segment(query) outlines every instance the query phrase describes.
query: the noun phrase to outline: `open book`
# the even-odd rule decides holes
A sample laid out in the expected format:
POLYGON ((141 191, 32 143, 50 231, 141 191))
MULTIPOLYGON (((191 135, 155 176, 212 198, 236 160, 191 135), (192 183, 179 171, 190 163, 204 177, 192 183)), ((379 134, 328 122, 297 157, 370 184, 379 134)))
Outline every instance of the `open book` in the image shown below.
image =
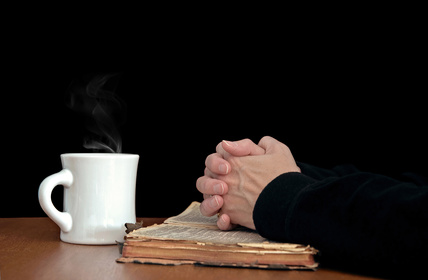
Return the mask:
POLYGON ((222 231, 217 228, 217 216, 206 217, 201 214, 199 208, 200 202, 192 202, 190 206, 178 216, 168 218, 163 224, 140 228, 127 234, 122 249, 122 257, 116 261, 121 262, 148 263, 169 265, 190 264, 217 266, 244 267, 279 269, 308 269, 315 270, 318 265, 314 260, 314 255, 318 252, 314 248, 300 244, 280 243, 265 239, 255 231, 242 227, 229 231, 222 231))

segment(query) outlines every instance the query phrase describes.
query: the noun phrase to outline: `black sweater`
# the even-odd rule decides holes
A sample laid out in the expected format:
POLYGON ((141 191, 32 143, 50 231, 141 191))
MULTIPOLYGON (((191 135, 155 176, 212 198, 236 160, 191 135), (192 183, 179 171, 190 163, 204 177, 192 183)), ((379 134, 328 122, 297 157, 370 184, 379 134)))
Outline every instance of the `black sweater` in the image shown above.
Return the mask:
POLYGON ((396 276, 401 272, 406 273, 410 270, 415 272, 422 271, 428 260, 428 179, 420 176, 408 174, 399 180, 376 174, 361 172, 352 166, 339 166, 329 171, 298 162, 302 173, 295 172, 282 174, 267 185, 258 198, 253 214, 254 223, 258 232, 263 236, 273 240, 309 244, 320 250, 320 264, 356 270, 360 272, 380 273, 380 275, 396 276))

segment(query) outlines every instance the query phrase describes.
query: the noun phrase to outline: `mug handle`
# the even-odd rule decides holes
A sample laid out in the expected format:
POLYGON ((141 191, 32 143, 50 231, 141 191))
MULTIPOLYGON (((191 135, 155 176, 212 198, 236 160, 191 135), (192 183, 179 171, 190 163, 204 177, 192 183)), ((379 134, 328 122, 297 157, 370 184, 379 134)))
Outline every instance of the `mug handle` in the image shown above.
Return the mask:
POLYGON ((61 212, 56 209, 52 202, 51 197, 52 192, 54 188, 58 185, 62 185, 67 188, 69 188, 73 182, 73 176, 70 170, 64 169, 57 173, 51 175, 44 179, 40 185, 38 194, 39 202, 41 206, 44 211, 60 228, 64 232, 69 232, 72 227, 72 218, 70 214, 66 212, 61 212))

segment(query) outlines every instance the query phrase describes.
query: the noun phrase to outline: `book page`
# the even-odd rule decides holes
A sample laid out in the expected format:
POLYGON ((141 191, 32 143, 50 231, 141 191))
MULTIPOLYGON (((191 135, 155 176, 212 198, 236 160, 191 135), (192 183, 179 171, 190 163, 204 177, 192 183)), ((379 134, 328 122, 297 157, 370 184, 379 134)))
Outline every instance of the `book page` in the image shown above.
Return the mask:
POLYGON ((127 237, 136 238, 144 238, 162 240, 175 240, 194 241, 200 243, 237 244, 238 243, 259 243, 267 241, 267 239, 263 238, 255 231, 242 227, 229 231, 223 231, 219 229, 200 227, 185 226, 174 224, 163 224, 139 229, 127 235, 127 237))
POLYGON ((204 244, 204 243, 219 244, 235 245, 246 248, 255 248, 273 250, 280 250, 288 252, 315 253, 318 251, 308 245, 306 246, 299 244, 282 243, 266 239, 259 235, 256 231, 243 227, 238 227, 230 231, 223 231, 219 229, 216 224, 218 216, 206 217, 201 214, 199 208, 200 202, 192 202, 188 208, 180 214, 176 216, 168 218, 163 224, 140 228, 127 234, 126 238, 133 239, 173 240, 174 241, 189 241, 204 244))
POLYGON ((209 217, 203 216, 200 211, 200 203, 195 201, 190 204, 190 205, 187 209, 177 216, 171 217, 167 219, 164 223, 169 224, 180 224, 199 225, 208 227, 217 228, 216 222, 218 218, 216 215, 209 217))

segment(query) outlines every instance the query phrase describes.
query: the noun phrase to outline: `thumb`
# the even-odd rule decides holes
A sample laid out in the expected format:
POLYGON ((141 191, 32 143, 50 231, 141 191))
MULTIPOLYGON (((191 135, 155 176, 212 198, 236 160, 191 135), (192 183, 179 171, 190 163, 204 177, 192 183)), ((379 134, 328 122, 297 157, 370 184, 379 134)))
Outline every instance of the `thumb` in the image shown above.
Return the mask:
POLYGON ((238 156, 257 155, 261 155, 265 154, 265 150, 261 147, 256 144, 249 139, 242 139, 244 140, 234 141, 229 141, 223 140, 221 143, 223 150, 233 156, 238 156))
POLYGON ((266 151, 266 154, 270 154, 280 149, 289 148, 285 146, 285 145, 274 138, 273 138, 269 136, 265 136, 259 141, 258 145, 266 151))

